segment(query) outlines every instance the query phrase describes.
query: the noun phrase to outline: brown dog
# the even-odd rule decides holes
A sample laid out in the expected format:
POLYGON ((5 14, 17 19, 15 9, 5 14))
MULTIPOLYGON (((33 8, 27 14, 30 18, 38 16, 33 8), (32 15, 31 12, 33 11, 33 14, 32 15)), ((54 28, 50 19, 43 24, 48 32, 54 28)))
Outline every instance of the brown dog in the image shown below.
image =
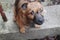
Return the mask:
MULTIPOLYGON (((38 0, 17 0, 15 1, 15 7, 14 7, 14 21, 16 21, 17 24, 17 23, 20 29, 20 31, 21 33, 25 33, 25 28, 26 26, 29 26, 30 22, 33 22, 33 20, 36 20, 34 18, 36 18, 37 19, 37 16, 36 15, 39 14, 39 15, 42 15, 42 12, 43 12, 43 8, 41 4, 38 2, 38 0), (36 16, 36 17, 35 16, 36 16)), ((38 18, 39 19, 39 18, 38 18)), ((35 22, 36 22, 36 21, 35 22)), ((37 24, 37 23, 36 24, 37 24)))

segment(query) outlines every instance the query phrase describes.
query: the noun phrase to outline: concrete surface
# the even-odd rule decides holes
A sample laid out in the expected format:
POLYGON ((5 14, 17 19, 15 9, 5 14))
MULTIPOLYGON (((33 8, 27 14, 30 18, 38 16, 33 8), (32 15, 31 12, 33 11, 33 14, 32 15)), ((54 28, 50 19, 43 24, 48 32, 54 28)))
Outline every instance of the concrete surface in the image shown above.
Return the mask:
POLYGON ((44 14, 45 20, 44 24, 40 26, 42 27, 38 28, 32 28, 28 29, 28 31, 24 34, 19 33, 19 30, 16 24, 16 23, 13 22, 13 15, 14 15, 12 11, 13 10, 8 10, 5 12, 8 19, 8 22, 3 22, 1 16, 0 17, 0 40, 20 40, 21 38, 21 40, 25 39, 23 40, 28 39, 41 38, 42 38, 48 35, 51 36, 55 35, 60 34, 60 5, 57 5, 53 6, 48 6, 44 8, 47 10, 47 13, 44 14))

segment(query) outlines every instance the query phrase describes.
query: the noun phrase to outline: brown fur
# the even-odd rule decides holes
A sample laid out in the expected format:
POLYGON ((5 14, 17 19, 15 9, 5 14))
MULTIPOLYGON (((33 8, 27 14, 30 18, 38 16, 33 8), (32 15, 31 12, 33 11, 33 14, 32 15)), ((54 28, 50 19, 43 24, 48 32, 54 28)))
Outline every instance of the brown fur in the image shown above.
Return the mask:
POLYGON ((15 7, 14 7, 14 21, 16 21, 17 24, 17 23, 20 29, 20 31, 21 33, 25 33, 25 26, 28 26, 30 22, 34 19, 34 15, 32 15, 30 14, 30 11, 32 11, 33 10, 34 12, 37 12, 39 9, 43 7, 42 6, 38 1, 38 0, 35 1, 34 2, 30 2, 26 0, 19 0, 17 1, 17 0, 15 1, 15 7), (26 10, 24 10, 21 7, 22 4, 27 3, 28 5, 27 5, 27 9, 26 10), (36 5, 36 4, 38 4, 36 5), (35 7, 34 6, 35 6, 35 7), (34 7, 34 8, 33 8, 34 7))

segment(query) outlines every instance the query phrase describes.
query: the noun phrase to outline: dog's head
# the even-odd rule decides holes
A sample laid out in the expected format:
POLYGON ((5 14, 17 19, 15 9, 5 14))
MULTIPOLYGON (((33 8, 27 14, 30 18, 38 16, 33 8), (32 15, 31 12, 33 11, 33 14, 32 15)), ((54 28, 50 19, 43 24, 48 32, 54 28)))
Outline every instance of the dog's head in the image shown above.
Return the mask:
POLYGON ((40 2, 38 2, 38 0, 20 0, 18 2, 16 1, 17 3, 15 4, 15 7, 16 7, 16 13, 19 14, 22 16, 26 17, 28 20, 35 22, 35 23, 39 24, 40 23, 41 24, 40 22, 42 21, 43 22, 44 20, 42 13, 43 12, 43 6, 40 4, 40 2), (17 3, 18 3, 18 4, 17 3), (39 23, 38 23, 39 22, 39 23))

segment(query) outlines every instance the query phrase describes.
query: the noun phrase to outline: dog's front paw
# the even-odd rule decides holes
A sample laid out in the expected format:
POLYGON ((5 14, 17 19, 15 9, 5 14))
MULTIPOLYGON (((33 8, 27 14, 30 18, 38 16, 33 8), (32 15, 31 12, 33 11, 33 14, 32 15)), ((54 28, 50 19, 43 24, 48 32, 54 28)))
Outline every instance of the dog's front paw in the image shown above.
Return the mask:
POLYGON ((36 24, 35 23, 35 28, 40 28, 40 25, 36 24))
POLYGON ((24 27, 20 29, 21 34, 22 33, 25 33, 25 28, 24 27))

